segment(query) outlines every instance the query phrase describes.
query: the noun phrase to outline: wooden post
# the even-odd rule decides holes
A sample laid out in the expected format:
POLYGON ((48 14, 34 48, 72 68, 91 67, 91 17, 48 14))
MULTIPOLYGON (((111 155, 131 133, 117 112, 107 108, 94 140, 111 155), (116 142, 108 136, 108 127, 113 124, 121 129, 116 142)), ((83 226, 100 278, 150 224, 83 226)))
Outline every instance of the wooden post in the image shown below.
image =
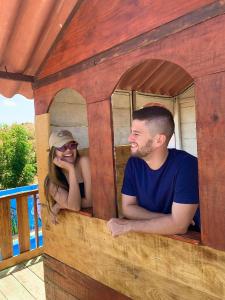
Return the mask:
POLYGON ((111 102, 109 98, 105 100, 97 103, 88 104, 88 110, 89 142, 90 146, 89 150, 91 163, 92 183, 92 189, 93 211, 94 216, 100 218, 108 220, 112 217, 117 217, 116 188, 116 183, 114 169, 114 159, 113 140, 112 121, 111 102))
POLYGON ((28 200, 27 196, 17 197, 17 206, 18 226, 18 235, 19 241, 20 253, 31 250, 30 249, 30 231, 29 224, 28 205, 28 200))
POLYGON ((2 258, 3 259, 5 259, 13 256, 12 237, 11 217, 10 212, 10 200, 8 199, 0 199, 0 250, 2 258))
POLYGON ((37 194, 34 194, 33 197, 34 214, 34 219, 35 223, 34 221, 35 227, 35 233, 36 247, 39 247, 39 240, 38 225, 38 217, 37 202, 37 194))
POLYGON ((202 230, 202 240, 204 244, 220 250, 225 250, 225 201, 224 197, 225 193, 225 186, 224 182, 225 172, 225 160, 224 156, 225 142, 225 72, 221 72, 203 77, 196 80, 196 97, 197 127, 199 167, 200 191, 200 202, 202 230))

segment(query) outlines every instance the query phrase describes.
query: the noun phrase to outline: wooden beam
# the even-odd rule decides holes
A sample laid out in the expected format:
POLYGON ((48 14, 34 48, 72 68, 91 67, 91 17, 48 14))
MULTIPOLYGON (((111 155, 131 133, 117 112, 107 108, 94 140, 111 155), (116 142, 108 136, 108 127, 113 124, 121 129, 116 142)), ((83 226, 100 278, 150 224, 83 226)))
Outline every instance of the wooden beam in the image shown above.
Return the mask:
POLYGON ((90 144, 89 152, 91 163, 92 182, 93 190, 92 188, 93 211, 95 217, 107 220, 117 216, 116 189, 116 183, 114 169, 114 159, 113 142, 112 121, 111 102, 109 98, 108 100, 88 105, 89 140, 90 144))
POLYGON ((2 257, 3 260, 8 258, 12 256, 13 254, 12 235, 11 215, 10 212, 10 200, 0 200, 0 253, 2 257))
POLYGON ((225 145, 225 140, 224 136, 225 130, 225 72, 220 72, 220 73, 208 75, 196 80, 196 88, 195 86, 196 96, 197 134, 200 189, 200 204, 202 231, 202 242, 206 245, 221 250, 225 250, 225 203, 224 199, 225 191, 224 177, 225 173, 225 157, 224 153, 225 145))
POLYGON ((134 51, 135 49, 144 47, 156 42, 171 35, 179 32, 215 17, 221 15, 225 13, 225 3, 222 1, 217 1, 205 6, 200 8, 170 22, 152 30, 113 47, 96 55, 64 69, 59 71, 44 78, 37 80, 33 83, 33 88, 36 89, 42 86, 44 86, 71 75, 92 67, 105 61, 128 53, 134 51))
POLYGON ((29 82, 33 83, 34 81, 34 76, 26 75, 25 75, 21 73, 15 73, 0 71, 0 78, 11 80, 18 81, 29 82))
POLYGON ((27 251, 30 249, 30 231, 29 224, 28 205, 28 198, 25 196, 17 198, 17 206, 18 226, 18 235, 19 241, 20 253, 27 251))
POLYGON ((34 189, 34 190, 22 192, 15 193, 10 195, 5 196, 1 196, 0 199, 0 201, 2 201, 15 198, 23 197, 33 195, 38 194, 39 190, 38 189, 34 189))

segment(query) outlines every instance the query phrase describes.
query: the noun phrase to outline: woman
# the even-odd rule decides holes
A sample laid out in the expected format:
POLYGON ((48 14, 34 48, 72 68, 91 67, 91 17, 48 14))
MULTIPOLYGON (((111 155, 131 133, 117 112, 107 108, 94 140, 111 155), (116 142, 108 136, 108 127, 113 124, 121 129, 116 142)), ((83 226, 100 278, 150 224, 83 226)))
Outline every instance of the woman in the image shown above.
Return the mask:
POLYGON ((90 166, 88 157, 80 156, 77 150, 78 143, 74 139, 70 131, 66 130, 60 130, 51 134, 49 141, 49 146, 50 150, 49 157, 49 172, 45 180, 45 191, 52 222, 57 224, 57 215, 61 209, 66 209, 77 212, 83 207, 89 207, 92 205, 91 200, 91 181, 90 166))

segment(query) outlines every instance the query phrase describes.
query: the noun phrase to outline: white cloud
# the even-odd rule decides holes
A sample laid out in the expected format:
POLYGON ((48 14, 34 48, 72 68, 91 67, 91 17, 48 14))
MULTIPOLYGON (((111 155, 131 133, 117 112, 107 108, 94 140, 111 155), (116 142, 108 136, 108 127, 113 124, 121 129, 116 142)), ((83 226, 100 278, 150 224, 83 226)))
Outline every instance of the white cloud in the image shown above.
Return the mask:
POLYGON ((7 100, 3 99, 4 100, 0 100, 2 101, 4 106, 10 107, 14 107, 18 105, 17 104, 11 100, 7 100))

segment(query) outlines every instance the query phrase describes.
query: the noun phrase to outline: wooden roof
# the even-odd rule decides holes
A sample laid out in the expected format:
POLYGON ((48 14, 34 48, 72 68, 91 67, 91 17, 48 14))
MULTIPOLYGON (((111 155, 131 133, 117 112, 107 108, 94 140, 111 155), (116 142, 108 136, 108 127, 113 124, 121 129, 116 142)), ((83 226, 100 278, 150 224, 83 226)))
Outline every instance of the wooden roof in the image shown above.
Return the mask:
POLYGON ((194 82, 191 76, 179 66, 173 63, 167 61, 161 60, 152 59, 144 62, 127 71, 121 79, 117 87, 118 89, 125 90, 133 90, 140 91, 148 93, 171 96, 175 96, 181 93, 189 86, 194 82))
POLYGON ((0 12, 1 23, 0 30, 0 93, 7 97, 11 97, 17 93, 21 93, 28 98, 33 98, 33 92, 31 86, 32 79, 37 72, 40 66, 59 33, 64 25, 70 14, 76 7, 78 0, 48 0, 44 1, 16 0, 10 1, 6 0, 2 0, 0 12), (11 78, 12 80, 2 78, 11 78))
MULTIPOLYGON (((82 11, 82 0, 50 0, 42 1, 16 0, 12 1, 2 0, 0 13, 1 17, 0 38, 0 94, 7 97, 11 97, 18 93, 22 94, 28 98, 33 98, 32 82, 39 72, 49 53, 55 46, 55 42, 61 35, 75 13, 82 11)), ((165 61, 149 60, 148 62, 144 62, 125 74, 119 84, 118 88, 123 89, 131 89, 146 92, 173 96, 181 92, 191 84, 193 80, 190 76, 179 67, 174 64, 165 61)), ((92 44, 98 38, 97 34, 101 28, 101 22, 95 25, 93 32, 93 22, 90 17, 91 11, 84 11, 78 19, 79 23, 84 19, 86 26, 82 32, 77 31, 77 39, 83 41, 82 37, 88 36, 92 44)), ((75 30, 77 22, 73 24, 75 30)), ((146 14, 149 13, 146 6, 146 14)), ((118 22, 117 31, 120 25, 118 22)), ((187 7, 186 10, 193 8, 187 7)), ((131 9, 127 6, 127 10, 131 9)))

